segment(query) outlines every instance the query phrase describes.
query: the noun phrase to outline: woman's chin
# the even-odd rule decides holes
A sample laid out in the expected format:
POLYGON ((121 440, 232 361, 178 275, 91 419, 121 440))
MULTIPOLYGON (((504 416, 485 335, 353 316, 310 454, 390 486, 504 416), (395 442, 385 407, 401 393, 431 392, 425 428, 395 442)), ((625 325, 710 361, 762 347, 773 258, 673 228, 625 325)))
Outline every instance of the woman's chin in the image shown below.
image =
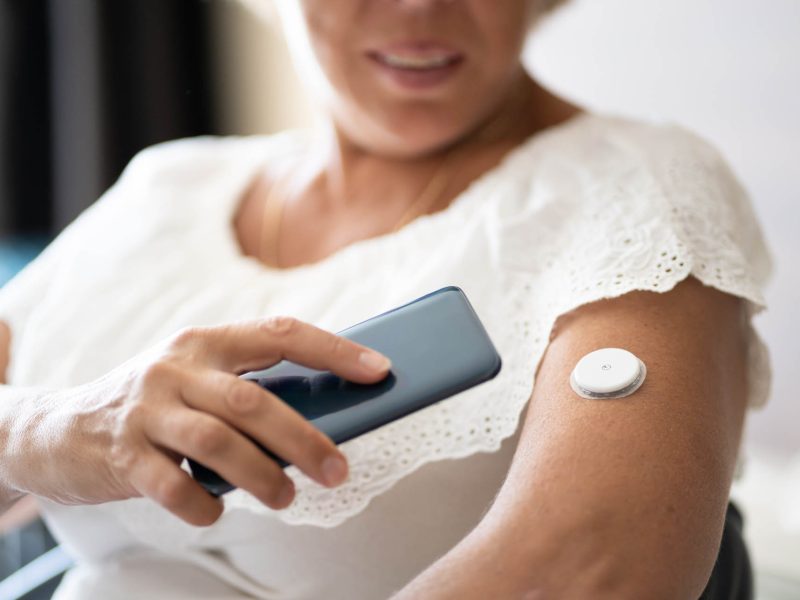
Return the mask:
POLYGON ((468 125, 443 127, 441 122, 437 123, 428 122, 421 124, 410 123, 404 127, 395 127, 384 125, 373 135, 360 135, 357 144, 375 154, 389 157, 403 159, 410 159, 422 157, 440 152, 445 150, 468 134, 471 129, 468 125))

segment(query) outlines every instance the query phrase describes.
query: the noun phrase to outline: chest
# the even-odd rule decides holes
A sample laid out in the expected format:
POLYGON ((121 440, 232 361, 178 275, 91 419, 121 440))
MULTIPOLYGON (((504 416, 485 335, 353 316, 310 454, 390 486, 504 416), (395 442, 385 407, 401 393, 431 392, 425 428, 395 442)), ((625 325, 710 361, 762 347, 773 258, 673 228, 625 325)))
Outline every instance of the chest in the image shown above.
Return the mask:
POLYGON ((392 232, 396 215, 378 202, 371 206, 362 203, 334 208, 322 198, 309 193, 297 198, 286 198, 273 193, 265 179, 259 179, 244 195, 234 221, 234 229, 242 253, 274 268, 289 268, 320 262, 340 250, 358 241, 372 238, 392 232))
POLYGON ((280 179, 267 172, 260 174, 243 194, 233 223, 242 252, 272 267, 287 268, 316 263, 357 242, 391 234, 417 218, 445 210, 472 182, 497 164, 507 148, 493 146, 440 164, 434 168, 383 176, 380 172, 367 172, 352 192, 340 193, 345 199, 332 199, 323 173, 307 183, 289 186, 292 182, 280 179))

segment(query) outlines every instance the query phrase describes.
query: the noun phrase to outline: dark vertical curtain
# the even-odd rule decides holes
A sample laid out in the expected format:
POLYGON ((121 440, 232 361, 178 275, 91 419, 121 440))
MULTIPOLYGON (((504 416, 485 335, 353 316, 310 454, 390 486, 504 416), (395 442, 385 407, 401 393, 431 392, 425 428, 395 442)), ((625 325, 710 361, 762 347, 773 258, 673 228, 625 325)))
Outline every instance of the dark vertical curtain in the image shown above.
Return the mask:
POLYGON ((100 195, 113 182, 136 150, 164 140, 216 132, 211 101, 210 66, 209 3, 199 0, 0 0, 0 234, 54 234, 100 195))
MULTIPOLYGON (((0 278, 7 278, 45 243, 112 184, 128 161, 139 149, 164 140, 216 132, 211 102, 209 4, 202 0, 0 0, 0 278)), ((0 581, 55 544, 41 521, 37 521, 0 537, 0 581)), ((57 578, 23 597, 27 600, 49 597, 57 582, 57 578)))
POLYGON ((49 208, 51 185, 49 68, 49 51, 45 2, 18 0, 0 0, 0 226, 3 234, 50 229, 49 208))

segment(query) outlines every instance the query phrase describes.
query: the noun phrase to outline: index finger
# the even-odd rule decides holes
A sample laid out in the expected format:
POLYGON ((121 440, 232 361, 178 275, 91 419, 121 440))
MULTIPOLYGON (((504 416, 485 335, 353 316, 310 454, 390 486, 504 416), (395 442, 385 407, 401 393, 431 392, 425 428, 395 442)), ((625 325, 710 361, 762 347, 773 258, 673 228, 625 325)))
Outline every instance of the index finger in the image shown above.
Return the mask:
POLYGON ((360 383, 373 383, 381 380, 387 375, 391 365, 390 360, 379 352, 340 336, 294 318, 285 316, 278 316, 260 320, 242 322, 208 329, 209 343, 212 359, 220 369, 238 373, 266 368, 286 359, 317 370, 328 370, 348 380, 360 383))

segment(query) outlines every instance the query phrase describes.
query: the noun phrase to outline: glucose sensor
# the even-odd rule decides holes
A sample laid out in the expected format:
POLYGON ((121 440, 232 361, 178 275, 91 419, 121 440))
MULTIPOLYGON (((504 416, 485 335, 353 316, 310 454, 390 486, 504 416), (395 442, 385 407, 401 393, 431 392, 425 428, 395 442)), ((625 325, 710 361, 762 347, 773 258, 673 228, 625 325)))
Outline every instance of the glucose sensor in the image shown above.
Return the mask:
POLYGON ((646 375, 646 366, 641 360, 629 351, 618 348, 602 348, 589 353, 579 360, 572 372, 570 378, 570 384, 573 390, 581 397, 591 399, 618 398, 628 396, 637 390, 642 384, 646 375))

